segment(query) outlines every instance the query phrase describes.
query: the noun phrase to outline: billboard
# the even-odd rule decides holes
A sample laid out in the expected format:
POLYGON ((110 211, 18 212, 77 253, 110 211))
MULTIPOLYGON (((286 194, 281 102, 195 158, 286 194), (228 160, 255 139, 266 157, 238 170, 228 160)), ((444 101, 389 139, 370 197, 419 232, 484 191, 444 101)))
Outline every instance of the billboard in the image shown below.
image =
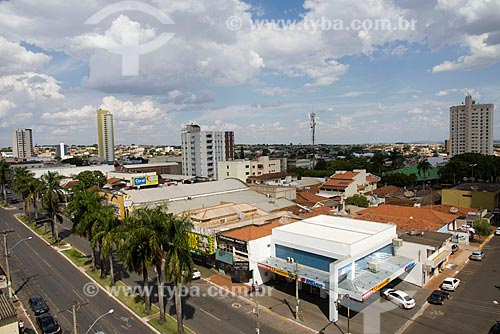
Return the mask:
POLYGON ((136 187, 139 186, 143 186, 158 185, 158 175, 147 175, 149 176, 133 177, 132 178, 132 186, 136 187))

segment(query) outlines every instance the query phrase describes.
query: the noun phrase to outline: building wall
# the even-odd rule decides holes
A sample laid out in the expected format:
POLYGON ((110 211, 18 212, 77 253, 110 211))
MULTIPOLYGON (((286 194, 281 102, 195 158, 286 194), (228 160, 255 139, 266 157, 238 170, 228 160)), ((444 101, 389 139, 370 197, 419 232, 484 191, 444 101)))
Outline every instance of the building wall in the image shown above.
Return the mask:
POLYGON ((97 119, 98 141, 98 155, 103 159, 108 162, 114 162, 114 134, 113 115, 109 111, 100 109, 97 112, 97 119))
POLYGON ((196 125, 188 125, 181 134, 181 145, 183 161, 183 175, 204 177, 214 179, 218 178, 217 163, 221 161, 231 160, 232 158, 226 156, 227 151, 234 156, 234 135, 230 132, 219 132, 215 131, 205 132, 200 131, 200 127, 196 125), (229 142, 225 142, 227 137, 229 142))
POLYGON ((249 255, 249 270, 253 272, 254 280, 260 284, 264 283, 268 281, 272 278, 272 273, 266 270, 258 268, 258 261, 262 260, 271 256, 271 235, 265 237, 249 241, 248 243, 249 255))
POLYGON ((450 205, 460 207, 472 208, 481 209, 487 209, 491 211, 500 205, 500 191, 495 192, 484 192, 472 191, 453 189, 442 189, 442 205, 450 205))
POLYGON ((34 156, 33 140, 32 135, 32 129, 15 129, 12 133, 12 141, 13 157, 20 159, 29 159, 34 156))
POLYGON ((257 176, 272 173, 277 173, 281 171, 281 161, 278 159, 271 159, 270 160, 268 156, 261 156, 255 161, 251 161, 251 168, 250 172, 252 176, 257 176))
POLYGON ((404 256, 414 260, 417 262, 417 266, 407 273, 402 276, 401 278, 408 282, 416 285, 422 287, 428 279, 427 273, 424 273, 422 269, 427 259, 427 251, 428 249, 432 250, 433 248, 429 246, 408 242, 403 242, 403 246, 397 248, 397 255, 404 256))
POLYGON ((472 99, 471 95, 467 95, 464 104, 450 107, 450 152, 451 156, 469 152, 493 155, 493 129, 494 125, 493 120, 494 108, 494 104, 475 104, 472 99))
POLYGON ((237 178, 246 183, 248 177, 250 174, 250 161, 246 160, 235 160, 233 161, 219 161, 217 164, 218 175, 217 180, 223 180, 227 178, 237 178))
POLYGON ((18 328, 18 324, 17 317, 11 317, 9 318, 0 320, 0 334, 16 334, 19 332, 18 328))

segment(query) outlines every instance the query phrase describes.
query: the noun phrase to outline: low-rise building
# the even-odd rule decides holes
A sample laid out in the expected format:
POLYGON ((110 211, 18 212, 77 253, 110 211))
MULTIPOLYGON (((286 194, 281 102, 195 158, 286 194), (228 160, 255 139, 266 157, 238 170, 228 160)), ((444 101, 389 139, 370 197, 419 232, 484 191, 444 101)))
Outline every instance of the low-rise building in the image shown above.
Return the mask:
POLYGON ((281 159, 271 159, 267 156, 262 156, 255 160, 247 160, 243 159, 231 161, 220 161, 217 163, 218 175, 218 180, 222 180, 228 178, 237 178, 244 182, 246 182, 249 177, 281 172, 281 159))
POLYGON ((16 310, 12 302, 8 297, 8 296, 4 294, 0 294, 0 334, 17 334, 19 331, 18 326, 18 322, 16 310))
POLYGON ((297 180, 298 176, 294 174, 285 172, 279 172, 275 173, 264 174, 257 176, 250 176, 247 181, 252 184, 256 184, 279 185, 289 185, 297 180))
POLYGON ((320 194, 329 197, 339 196, 345 199, 356 194, 362 194, 371 192, 377 188, 377 184, 380 180, 379 178, 366 172, 366 170, 355 170, 351 171, 338 171, 320 186, 320 194))
POLYGON ((500 184, 496 183, 463 183, 449 189, 442 189, 442 204, 468 208, 483 209, 487 209, 490 211, 500 207, 500 184))

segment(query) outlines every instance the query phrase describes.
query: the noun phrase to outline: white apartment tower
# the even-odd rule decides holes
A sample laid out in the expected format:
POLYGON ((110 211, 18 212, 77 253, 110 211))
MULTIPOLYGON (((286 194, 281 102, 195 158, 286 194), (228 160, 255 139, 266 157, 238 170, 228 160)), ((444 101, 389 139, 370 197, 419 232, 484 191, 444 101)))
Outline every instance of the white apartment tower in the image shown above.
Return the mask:
POLYGON ((12 145, 13 155, 15 158, 28 160, 32 157, 34 157, 34 153, 32 133, 32 129, 15 129, 12 133, 12 145))
POLYGON ((97 112, 97 119, 98 141, 98 153, 99 157, 110 163, 114 162, 114 135, 113 120, 113 116, 110 111, 99 109, 97 112))
POLYGON ((182 130, 181 137, 182 161, 183 175, 192 176, 205 177, 211 179, 217 179, 217 163, 220 161, 234 160, 234 133, 231 131, 201 131, 200 126, 192 124, 187 126, 182 130))
POLYGON ((476 104, 469 93, 465 99, 465 104, 450 107, 450 156, 466 153, 479 153, 489 155, 493 154, 493 125, 494 104, 476 104))

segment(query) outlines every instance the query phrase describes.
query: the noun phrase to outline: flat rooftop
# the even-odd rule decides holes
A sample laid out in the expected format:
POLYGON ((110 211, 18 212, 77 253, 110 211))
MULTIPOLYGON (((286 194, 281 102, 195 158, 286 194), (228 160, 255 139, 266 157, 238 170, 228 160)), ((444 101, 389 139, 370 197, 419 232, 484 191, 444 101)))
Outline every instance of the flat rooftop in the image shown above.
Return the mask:
POLYGON ((437 248, 441 247, 443 243, 452 237, 452 235, 447 233, 443 233, 431 231, 419 231, 413 235, 409 233, 402 233, 398 237, 407 242, 410 242, 418 244, 426 245, 437 248))
POLYGON ((319 215, 296 223, 276 228, 280 230, 299 235, 306 235, 313 238, 321 239, 343 244, 351 245, 384 231, 393 229, 394 225, 373 222, 341 217, 323 215, 319 215))
POLYGON ((500 184, 496 183, 484 183, 477 182, 473 183, 463 183, 456 186, 450 189, 459 190, 469 191, 486 192, 493 192, 500 191, 500 184))

